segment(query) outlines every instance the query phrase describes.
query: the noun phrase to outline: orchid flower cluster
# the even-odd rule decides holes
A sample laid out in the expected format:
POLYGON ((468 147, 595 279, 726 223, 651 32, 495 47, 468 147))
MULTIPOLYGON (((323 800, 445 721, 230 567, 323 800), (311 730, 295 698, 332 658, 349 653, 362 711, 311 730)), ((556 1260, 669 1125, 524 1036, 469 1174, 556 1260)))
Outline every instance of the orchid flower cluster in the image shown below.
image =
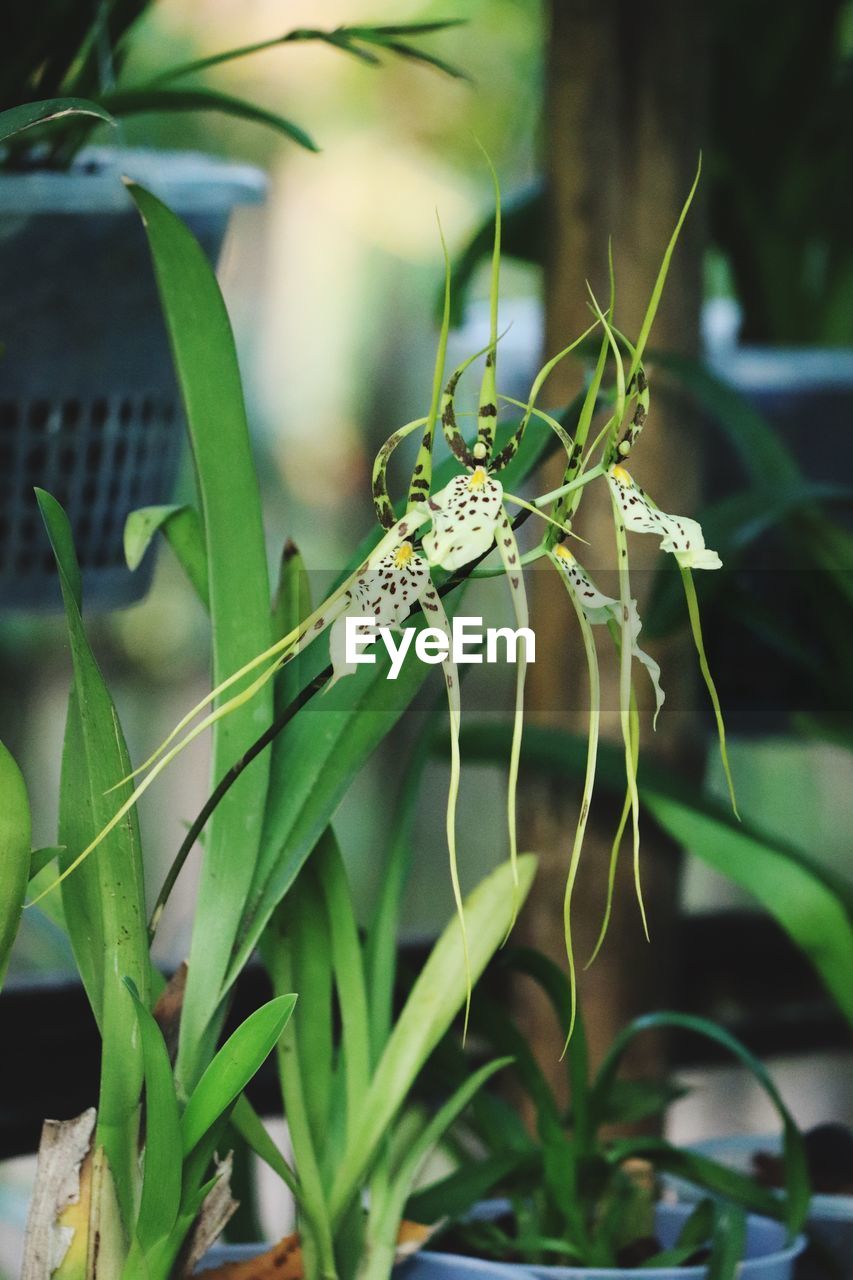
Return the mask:
MULTIPOLYGON (((465 937, 455 831, 460 772, 460 681, 450 648, 450 629, 440 592, 455 583, 436 582, 435 573, 469 576, 486 556, 497 550, 519 628, 529 625, 523 566, 541 559, 554 566, 576 613, 588 667, 590 691, 586 777, 568 867, 564 909, 566 944, 574 1007, 575 969, 571 933, 571 902, 593 793, 600 723, 600 678, 593 626, 606 626, 612 635, 619 662, 620 721, 625 755, 626 799, 612 851, 606 914, 595 954, 602 942, 609 917, 616 861, 625 827, 631 820, 636 889, 647 936, 639 873, 638 714, 633 682, 636 662, 647 671, 655 694, 655 723, 664 700, 658 663, 639 646, 641 622, 631 588, 628 533, 657 535, 661 550, 673 555, 681 571, 694 641, 716 716, 724 767, 735 805, 719 703, 705 656, 692 571, 720 568, 718 553, 706 547, 700 525, 692 518, 663 512, 626 469, 650 412, 650 387, 643 356, 673 251, 700 177, 698 172, 664 256, 653 294, 635 346, 614 326, 615 292, 611 258, 609 305, 603 311, 590 290, 591 327, 542 366, 524 403, 497 394, 498 308, 501 243, 500 193, 494 172, 496 211, 490 287, 489 343, 445 377, 451 278, 446 245, 444 307, 429 412, 393 432, 379 449, 373 466, 372 495, 381 534, 365 561, 291 631, 222 682, 184 716, 166 740, 130 777, 144 776, 111 821, 65 872, 66 876, 100 843, 169 763, 204 730, 250 700, 283 667, 328 631, 334 682, 356 670, 346 659, 344 638, 348 616, 395 630, 416 610, 449 641, 442 663, 449 709, 451 760, 446 826, 452 886, 465 937), (602 593, 575 555, 572 525, 587 484, 607 485, 613 516, 619 587, 619 598, 602 593), (561 485, 530 500, 506 491, 498 476, 514 458, 532 421, 551 430, 567 459, 561 485), (554 367, 598 331, 601 346, 573 433, 535 403, 554 367), (457 422, 456 393, 463 374, 484 356, 475 438, 467 441, 457 422), (399 444, 419 431, 421 439, 404 504, 396 508, 388 490, 387 467, 399 444), (461 471, 437 492, 432 489, 434 442, 438 425, 461 471), (544 521, 542 542, 522 557, 513 528, 532 514, 544 521), (520 422, 499 447, 497 441, 499 401, 522 409, 520 422), (593 419, 603 406, 610 410, 593 440, 589 440, 593 419), (615 388, 602 390, 604 372, 613 364, 615 388)), ((517 885, 516 792, 522 745, 525 669, 523 651, 516 669, 515 707, 507 792, 510 853, 517 885)))

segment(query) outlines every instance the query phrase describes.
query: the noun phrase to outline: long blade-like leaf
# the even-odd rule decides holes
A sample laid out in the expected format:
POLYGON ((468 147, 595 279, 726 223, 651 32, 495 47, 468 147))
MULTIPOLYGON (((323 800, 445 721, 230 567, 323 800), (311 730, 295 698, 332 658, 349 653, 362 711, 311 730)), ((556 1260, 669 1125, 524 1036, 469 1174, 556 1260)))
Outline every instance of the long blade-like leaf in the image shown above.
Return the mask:
POLYGON ((0 987, 3 982, 22 909, 31 870, 31 818, 27 792, 23 777, 14 759, 4 745, 0 741, 0 987))
POLYGON ((180 1117, 169 1055, 159 1027, 151 1014, 138 997, 134 987, 129 983, 138 1022, 143 1054, 146 1104, 144 1163, 142 1190, 135 1232, 136 1238, 143 1251, 158 1240, 168 1235, 177 1220, 181 1197, 182 1173, 180 1117))
POLYGON ((60 119, 75 116, 84 116, 93 117, 115 126, 115 120, 105 108, 96 103, 81 98, 70 97, 52 99, 29 103, 0 112, 0 143, 28 129, 60 119))
MULTIPOLYGON (((131 998, 123 980, 129 976, 145 1002, 149 999, 150 976, 140 838, 136 816, 133 812, 104 841, 95 854, 62 884, 62 898, 71 941, 101 1031, 103 1054, 96 1146, 104 1147, 123 1214, 128 1221, 137 1179, 136 1144, 142 1065, 131 998)), ((129 760, 117 713, 87 639, 81 617, 81 578, 67 516, 55 499, 42 490, 35 491, 58 566, 73 664, 73 677, 63 757, 60 805, 60 840, 65 849, 59 860, 70 863, 113 813, 117 796, 107 794, 128 771, 129 760)))
POLYGON ((213 89, 196 87, 180 88, 142 87, 105 94, 102 100, 107 108, 117 117, 141 114, 195 111, 215 111, 237 119, 242 119, 270 127, 309 151, 316 152, 320 149, 310 136, 294 122, 254 104, 213 89))
POLYGON ((296 995, 286 994, 272 999, 248 1017, 229 1038, 209 1064, 189 1099, 181 1120, 182 1149, 188 1155, 206 1136, 237 1099, 274 1047, 288 1022, 296 1003, 296 995))
MULTIPOLYGON (((141 213, 149 241, 190 434, 205 534, 208 586, 213 633, 213 679, 216 684, 269 646, 270 637, 270 596, 263 527, 234 340, 224 303, 211 267, 201 247, 181 220, 145 189, 129 183, 129 190, 141 213)), ((210 822, 191 945, 177 1072, 182 1088, 189 1093, 208 1059, 217 1031, 223 981, 238 933, 258 854, 269 764, 265 755, 254 762, 220 804, 210 822)), ((272 691, 268 686, 245 708, 220 721, 213 734, 213 774, 215 782, 272 719, 272 691)))
MULTIPOLYGON (((332 1190, 330 1208, 334 1223, 347 1210, 388 1128, 426 1060, 465 1003, 467 989, 461 926, 457 917, 444 930, 415 983, 375 1071, 355 1129, 342 1156, 332 1190)), ((468 931, 471 979, 475 982, 506 935, 516 907, 524 902, 535 875, 536 858, 528 853, 517 858, 517 888, 514 896, 513 868, 507 862, 496 869, 465 899, 464 908, 468 931)))

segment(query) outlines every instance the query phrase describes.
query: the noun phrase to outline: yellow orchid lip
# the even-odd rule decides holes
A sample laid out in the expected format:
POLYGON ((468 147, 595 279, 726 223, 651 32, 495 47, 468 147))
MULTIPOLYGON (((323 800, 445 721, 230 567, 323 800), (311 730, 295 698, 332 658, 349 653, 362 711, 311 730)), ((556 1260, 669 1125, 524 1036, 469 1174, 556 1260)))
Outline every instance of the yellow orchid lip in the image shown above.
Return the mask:
POLYGON ((404 568, 410 561, 413 555, 413 548, 411 543, 407 541, 401 544, 397 549, 394 555, 394 562, 395 568, 400 569, 404 568))
POLYGON ((484 467, 478 466, 472 473, 469 479, 468 484, 469 489, 473 490, 483 488, 487 480, 487 473, 484 467))
POLYGON ((554 553, 558 558, 572 564, 575 560, 573 553, 562 543, 558 543, 554 549, 554 553))
POLYGON ((623 467, 619 465, 614 465, 611 470, 611 477, 624 487, 629 487, 633 485, 633 481, 629 472, 623 467))

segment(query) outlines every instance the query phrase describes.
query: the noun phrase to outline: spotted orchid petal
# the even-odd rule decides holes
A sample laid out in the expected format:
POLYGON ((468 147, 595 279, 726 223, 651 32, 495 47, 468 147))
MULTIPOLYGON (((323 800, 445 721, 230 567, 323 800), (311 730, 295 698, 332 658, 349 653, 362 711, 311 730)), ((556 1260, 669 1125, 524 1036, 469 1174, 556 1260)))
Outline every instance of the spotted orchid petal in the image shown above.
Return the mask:
MULTIPOLYGON (((619 600, 604 594, 594 584, 586 571, 573 554, 564 544, 558 544, 550 554, 552 561, 565 579, 589 622, 594 624, 621 623, 621 605, 619 600)), ((631 598, 627 623, 632 655, 647 669, 655 694, 654 723, 665 700, 665 694, 660 684, 660 666, 650 655, 640 648, 638 639, 642 626, 636 600, 631 598)))
POLYGON ((355 580, 345 595, 343 609, 333 623, 330 633, 330 655, 333 667, 333 675, 329 688, 339 679, 356 671, 358 666, 345 660, 346 619, 351 617, 373 622, 378 627, 399 628, 409 615, 414 604, 420 599, 431 585, 428 563, 416 553, 411 542, 406 539, 385 553, 375 565, 368 566, 355 580))
POLYGON ((673 554, 681 567, 693 569, 715 569, 723 566, 718 553, 706 547, 701 527, 698 522, 690 518, 666 513, 655 507, 624 467, 615 464, 606 475, 614 501, 628 531, 655 534, 661 537, 661 549, 673 554))
POLYGON ((494 546, 498 524, 502 515, 503 490, 501 484, 489 476, 485 468, 477 466, 470 475, 460 475, 451 480, 446 487, 430 498, 429 505, 432 516, 432 528, 424 535, 423 543, 430 565, 437 565, 449 571, 453 571, 471 562, 494 546))

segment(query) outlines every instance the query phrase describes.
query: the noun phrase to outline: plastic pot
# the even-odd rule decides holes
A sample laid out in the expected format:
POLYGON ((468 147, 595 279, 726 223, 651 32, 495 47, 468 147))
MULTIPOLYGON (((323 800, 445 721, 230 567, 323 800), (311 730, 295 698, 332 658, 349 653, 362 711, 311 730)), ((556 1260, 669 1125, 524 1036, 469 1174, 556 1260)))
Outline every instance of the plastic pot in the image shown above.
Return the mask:
POLYGON ((186 221, 212 261, 217 262, 232 208, 264 199, 265 177, 256 169, 196 154, 90 148, 65 172, 0 173, 0 339, 6 348, 0 365, 0 606, 42 610, 62 608, 54 567, 33 495, 34 484, 50 490, 68 511, 82 568, 87 607, 102 609, 124 606, 146 593, 153 567, 152 558, 132 575, 125 567, 122 546, 123 522, 133 508, 170 501, 181 455, 183 423, 172 363, 144 230, 120 178, 126 174, 150 189, 186 221))
MULTIPOLYGON (((394 1276, 402 1280, 532 1280, 532 1273, 519 1267, 495 1263, 480 1259, 422 1251, 394 1268, 394 1276)), ((256 1245, 221 1245, 213 1247, 198 1266, 194 1274, 201 1276, 210 1268, 228 1263, 249 1260, 267 1247, 256 1245)))
MULTIPOLYGON (((843 1276, 853 1276, 853 1196, 842 1195, 816 1194, 812 1197, 807 1223, 808 1232, 837 1263, 843 1276)), ((711 1139, 695 1144, 692 1149, 712 1157, 720 1163, 743 1173, 751 1173, 753 1156, 760 1151, 776 1153, 781 1152, 782 1144, 778 1135, 768 1136, 744 1135, 740 1134, 711 1139)), ((701 1195, 694 1186, 680 1180, 672 1180, 680 1200, 693 1203, 701 1195)))
MULTIPOLYGON (((466 1256, 422 1250, 393 1269, 396 1280, 622 1280, 633 1276, 640 1280, 703 1280, 708 1275, 706 1266, 671 1268, 593 1268, 526 1265, 498 1263, 466 1256)), ((739 1272, 739 1280, 792 1280, 794 1261, 806 1245, 803 1236, 788 1245, 784 1227, 779 1223, 750 1214, 747 1220, 746 1250, 739 1272)), ((660 1203, 656 1209, 656 1224, 659 1237, 664 1247, 673 1245, 683 1224, 692 1211, 693 1205, 660 1203)), ((199 1264, 197 1275, 215 1265, 251 1258, 264 1249, 261 1245, 217 1246, 199 1264)), ((490 1216, 504 1207, 502 1202, 489 1201, 477 1207, 473 1215, 490 1216)))
MULTIPOLYGON (((754 1215, 748 1215, 745 1255, 739 1270, 739 1280, 793 1280, 795 1259, 805 1247, 805 1238, 787 1244, 785 1228, 779 1223, 754 1215)), ((706 1266, 684 1267, 596 1268, 507 1264, 504 1269, 510 1270, 516 1280, 531 1276, 538 1280, 624 1280, 629 1277, 645 1280, 703 1280, 708 1275, 706 1266)), ((673 1246, 683 1224, 693 1210, 693 1204, 672 1204, 661 1202, 656 1207, 656 1230, 663 1247, 673 1246)), ((431 1280, 427 1275, 413 1276, 408 1270, 415 1262, 429 1264, 431 1258, 443 1256, 422 1251, 415 1259, 399 1268, 400 1280, 431 1280)), ((490 1216, 495 1213, 498 1202, 486 1202, 475 1210, 476 1216, 490 1216)), ((443 1255, 459 1262, 468 1261, 453 1255, 443 1255)))

